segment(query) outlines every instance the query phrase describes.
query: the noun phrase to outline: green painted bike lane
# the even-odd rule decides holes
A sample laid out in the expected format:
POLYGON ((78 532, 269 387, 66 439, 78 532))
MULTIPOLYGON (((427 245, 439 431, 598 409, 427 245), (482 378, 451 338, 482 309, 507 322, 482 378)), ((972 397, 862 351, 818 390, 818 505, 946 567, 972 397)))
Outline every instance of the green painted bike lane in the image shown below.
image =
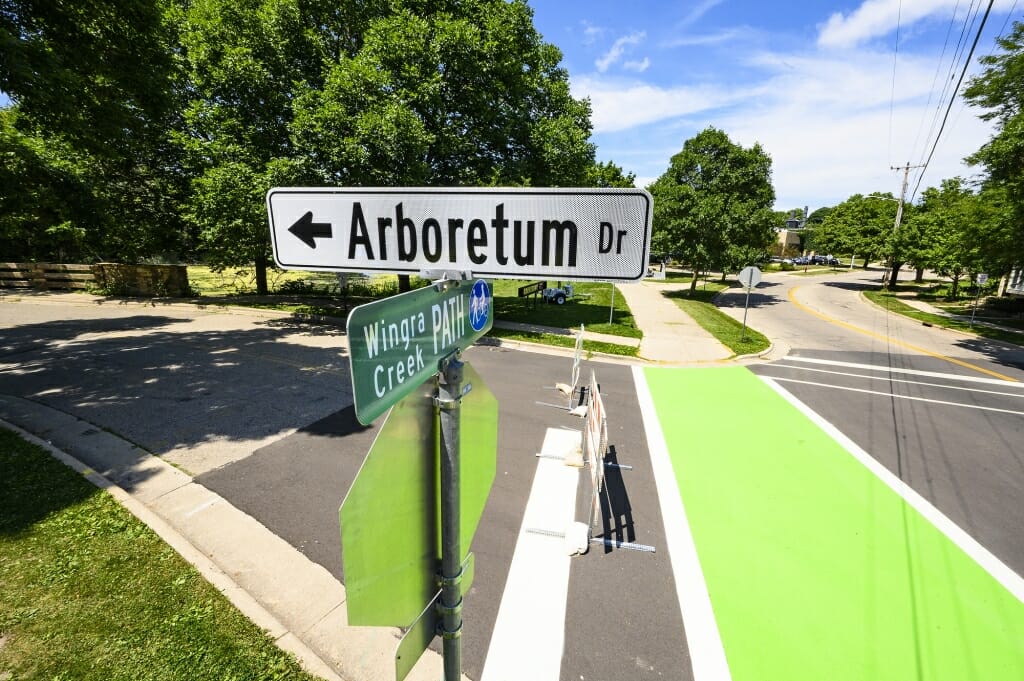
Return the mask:
POLYGON ((1024 604, 920 513, 800 411, 744 367, 644 370, 671 460, 733 681, 884 681, 1024 680, 1024 604))

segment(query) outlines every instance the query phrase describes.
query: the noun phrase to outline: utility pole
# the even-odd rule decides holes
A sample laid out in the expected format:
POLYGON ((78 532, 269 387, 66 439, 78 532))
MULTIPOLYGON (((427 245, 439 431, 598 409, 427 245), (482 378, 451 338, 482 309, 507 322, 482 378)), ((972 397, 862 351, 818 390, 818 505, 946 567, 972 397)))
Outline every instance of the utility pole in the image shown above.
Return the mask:
MULTIPOLYGON (((920 165, 911 166, 908 161, 903 167, 895 166, 891 166, 891 170, 902 170, 904 174, 893 231, 893 235, 894 241, 901 224, 906 192, 908 184, 909 172, 912 168, 919 168, 924 166, 920 165)), ((896 248, 894 243, 890 255, 890 272, 887 277, 883 280, 883 289, 889 290, 895 287, 897 273, 896 272, 897 265, 896 260, 896 248)))

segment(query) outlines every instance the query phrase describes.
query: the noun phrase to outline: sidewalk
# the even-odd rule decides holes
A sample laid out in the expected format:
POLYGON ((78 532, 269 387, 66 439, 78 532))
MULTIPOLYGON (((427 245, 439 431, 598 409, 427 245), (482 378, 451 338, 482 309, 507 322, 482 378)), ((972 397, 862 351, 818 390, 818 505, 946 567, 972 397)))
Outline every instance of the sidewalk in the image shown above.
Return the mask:
MULTIPOLYGON (((16 397, 0 394, 0 427, 12 427, 108 492, 194 566, 244 614, 269 634, 282 649, 295 655, 306 670, 329 681, 356 679, 363 681, 394 681, 394 653, 401 633, 397 628, 348 626, 344 587, 326 569, 315 563, 250 516, 160 458, 135 445, 88 422, 43 405, 16 397)), ((442 661, 436 652, 428 649, 407 678, 411 681, 433 681, 441 677, 442 661)))
MULTIPOLYGON (((971 319, 970 315, 963 315, 951 313, 936 307, 924 301, 918 300, 914 292, 903 293, 897 294, 896 298, 901 302, 911 307, 920 311, 955 320, 969 323, 971 319)), ((983 326, 1011 333, 1024 334, 1022 330, 1017 328, 1006 326, 983 320, 979 318, 974 321, 975 326, 983 326)))
POLYGON ((680 364, 721 361, 731 357, 733 353, 699 325, 664 294, 671 292, 687 290, 690 284, 660 284, 641 282, 634 284, 625 284, 618 287, 631 310, 637 327, 643 331, 643 338, 640 344, 639 354, 641 358, 660 363, 680 364))

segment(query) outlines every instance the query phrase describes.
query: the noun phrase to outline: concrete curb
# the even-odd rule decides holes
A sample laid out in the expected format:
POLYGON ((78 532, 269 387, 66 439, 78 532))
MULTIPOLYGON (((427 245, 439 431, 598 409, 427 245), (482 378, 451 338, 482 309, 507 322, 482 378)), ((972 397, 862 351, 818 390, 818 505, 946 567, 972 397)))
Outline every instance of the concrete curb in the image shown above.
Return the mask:
POLYGON ((329 681, 345 681, 321 657, 290 632, 281 622, 219 567, 162 518, 122 488, 84 463, 48 442, 1 418, 0 426, 16 433, 26 440, 47 450, 53 457, 77 472, 98 488, 107 492, 135 517, 146 525, 183 558, 197 569, 204 578, 219 591, 244 615, 274 639, 275 644, 283 650, 294 655, 304 669, 329 681))
MULTIPOLYGON (((348 626, 344 586, 327 571, 244 512, 160 458, 76 416, 21 398, 0 394, 0 426, 8 427, 41 447, 109 493, 195 567, 245 615, 270 635, 281 649, 293 654, 306 670, 329 681, 391 681, 394 677, 394 654, 401 631, 393 627, 360 627, 348 626)), ((442 666, 440 655, 428 649, 407 677, 411 681, 426 681, 439 678, 442 666)))

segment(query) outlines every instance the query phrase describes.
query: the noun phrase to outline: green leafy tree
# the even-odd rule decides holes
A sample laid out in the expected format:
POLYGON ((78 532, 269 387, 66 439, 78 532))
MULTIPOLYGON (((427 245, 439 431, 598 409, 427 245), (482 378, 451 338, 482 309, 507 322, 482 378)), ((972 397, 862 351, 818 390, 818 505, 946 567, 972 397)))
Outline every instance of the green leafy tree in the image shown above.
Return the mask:
POLYGON ((334 26, 325 7, 296 0, 198 0, 179 9, 176 22, 180 27, 183 62, 190 88, 184 115, 184 132, 178 137, 194 176, 186 214, 192 226, 199 251, 214 269, 255 266, 258 293, 268 293, 266 272, 270 258, 270 243, 264 196, 277 179, 283 184, 306 184, 314 177, 296 153, 289 130, 297 88, 319 87, 323 60, 327 58, 329 45, 324 36, 334 26))
POLYGON ((976 194, 961 177, 943 181, 941 188, 929 188, 924 191, 915 222, 921 224, 927 246, 925 264, 939 273, 952 279, 951 298, 957 298, 960 279, 983 271, 995 276, 1001 276, 1009 272, 1016 263, 1012 255, 1015 249, 1016 232, 1013 228, 1012 211, 1008 211, 1001 190, 989 187, 976 194))
POLYGON ((832 209, 831 207, 821 207, 811 212, 806 222, 810 225, 821 225, 832 209))
POLYGON ((270 251, 264 203, 254 200, 275 183, 362 186, 472 186, 504 184, 577 185, 585 183, 594 161, 589 102, 572 99, 558 49, 543 42, 532 25, 532 12, 524 1, 478 0, 457 3, 400 1, 386 3, 333 3, 290 0, 198 0, 183 15, 185 55, 196 91, 187 113, 189 136, 184 141, 200 173, 190 213, 212 265, 224 267, 256 262, 258 288, 270 251))
POLYGON ((867 196, 856 194, 832 208, 815 231, 816 249, 836 254, 849 253, 864 260, 864 268, 871 261, 887 258, 891 253, 890 246, 898 201, 890 194, 875 194, 867 196))
POLYGON ((626 188, 635 187, 635 174, 631 172, 625 173, 623 169, 612 162, 594 162, 588 171, 584 186, 595 187, 626 188))
POLYGON ((979 115, 984 119, 995 123, 995 133, 989 141, 967 159, 970 163, 982 165, 988 173, 986 198, 995 200, 1002 215, 998 221, 1003 238, 996 239, 1006 250, 998 260, 1012 260, 1019 264, 1024 262, 1024 84, 1024 23, 1016 21, 1010 34, 997 40, 1002 52, 984 57, 979 61, 986 67, 980 75, 970 80, 963 96, 969 103, 985 110, 979 115))
MULTIPOLYGON (((19 211, 21 229, 33 232, 34 238, 13 252, 33 257, 50 252, 78 257, 134 259, 177 249, 180 226, 177 201, 183 190, 178 159, 167 135, 176 115, 176 72, 172 58, 173 33, 165 18, 168 0, 86 0, 69 4, 36 0, 6 0, 0 12, 0 45, 4 46, 0 67, 0 90, 9 94, 17 111, 4 125, 20 133, 20 163, 28 162, 36 171, 0 188, 0 201, 20 201, 12 196, 19 193, 39 203, 19 211), (41 242, 53 238, 55 247, 47 249, 41 242)), ((7 133, 4 143, 10 145, 16 138, 7 133)))
POLYGON ((959 282, 962 277, 981 263, 975 239, 973 222, 977 208, 977 198, 960 178, 944 180, 940 189, 928 188, 923 192, 919 212, 915 220, 925 231, 929 245, 927 257, 928 265, 938 273, 952 279, 951 296, 954 300, 958 296, 959 282))
POLYGON ((675 254, 695 271, 690 291, 695 290, 698 275, 714 267, 729 268, 733 263, 729 260, 730 249, 766 249, 774 239, 774 214, 771 208, 775 196, 771 181, 771 160, 758 143, 748 149, 733 143, 723 131, 710 127, 684 143, 683 150, 672 157, 669 169, 648 188, 655 199, 653 242, 656 251, 675 254))

